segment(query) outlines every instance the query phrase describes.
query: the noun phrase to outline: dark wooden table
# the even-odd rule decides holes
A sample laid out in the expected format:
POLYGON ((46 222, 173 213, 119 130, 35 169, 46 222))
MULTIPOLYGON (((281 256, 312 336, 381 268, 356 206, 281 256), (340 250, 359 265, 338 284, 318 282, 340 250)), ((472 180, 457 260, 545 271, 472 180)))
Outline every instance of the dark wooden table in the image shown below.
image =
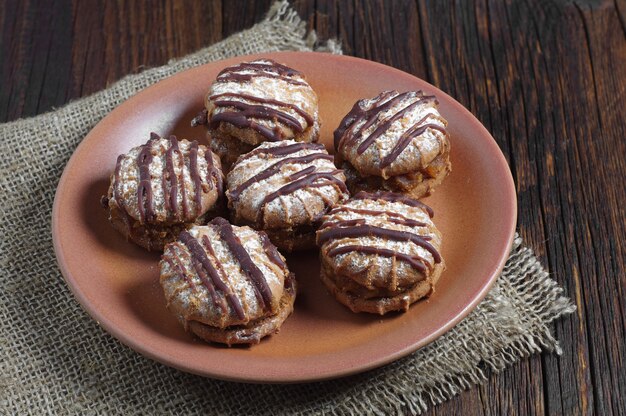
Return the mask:
MULTIPOLYGON (((554 330, 563 347, 563 355, 535 355, 432 410, 429 414, 575 414, 626 415, 626 114, 626 1, 567 0, 347 1, 312 0, 293 3, 303 18, 322 38, 338 37, 346 53, 384 63, 419 76, 450 94, 472 111, 492 133, 509 161, 517 187, 519 208, 518 227, 527 244, 532 246, 578 308, 574 315, 555 323, 554 330)), ((216 1, 189 3, 170 1, 83 1, 57 0, 46 2, 0 0, 0 122, 39 114, 79 97, 98 91, 124 75, 166 63, 170 58, 184 55, 252 25, 263 16, 271 1, 216 1)))

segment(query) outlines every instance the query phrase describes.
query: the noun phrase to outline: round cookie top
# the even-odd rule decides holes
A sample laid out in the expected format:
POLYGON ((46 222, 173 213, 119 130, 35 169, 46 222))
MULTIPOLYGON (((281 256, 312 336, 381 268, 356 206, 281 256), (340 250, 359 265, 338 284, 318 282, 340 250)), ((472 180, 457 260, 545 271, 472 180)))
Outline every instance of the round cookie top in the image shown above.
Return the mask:
POLYGON ((287 140, 279 142, 265 142, 255 149, 239 158, 227 176, 227 194, 229 208, 233 211, 236 221, 252 224, 256 227, 270 229, 312 224, 319 220, 332 206, 347 199, 349 195, 345 183, 343 171, 336 169, 332 156, 328 154, 323 145, 315 143, 303 143, 287 140))
POLYGON ((208 149, 195 141, 179 140, 174 136, 164 139, 153 133, 146 144, 131 149, 127 154, 119 155, 109 190, 109 205, 115 204, 132 218, 144 224, 180 223, 192 222, 212 208, 223 191, 223 177, 219 158, 208 149))
POLYGON ((336 206, 323 218, 323 222, 317 233, 317 243, 321 250, 321 257, 325 267, 329 267, 334 274, 340 274, 371 290, 382 288, 392 290, 413 285, 430 275, 435 265, 443 261, 439 253, 441 246, 441 235, 431 220, 433 213, 429 207, 419 201, 397 194, 385 192, 370 193, 359 192, 346 203, 336 206))
POLYGON ((223 328, 234 325, 243 325, 261 318, 272 315, 277 312, 289 272, 284 258, 271 243, 265 233, 255 231, 248 227, 232 226, 227 220, 217 217, 206 226, 195 226, 180 234, 178 241, 167 245, 161 258, 161 282, 169 307, 179 318, 185 327, 191 321, 195 321, 219 328, 223 328))
POLYGON ((446 129, 447 123, 437 110, 438 103, 434 95, 426 95, 421 91, 412 91, 401 93, 394 91, 386 91, 371 99, 359 100, 344 118, 334 133, 334 144, 336 153, 353 165, 362 175, 373 175, 385 178, 416 172, 428 166, 430 162, 445 151, 449 145, 448 135, 446 129))
MULTIPOLYGON (((205 105, 207 112, 207 122, 210 128, 215 129, 222 123, 228 123, 237 128, 250 130, 252 134, 236 134, 238 139, 253 145, 266 141, 276 141, 292 138, 310 128, 319 130, 318 111, 318 99, 316 94, 300 72, 269 59, 261 59, 242 63, 224 69, 218 75, 206 96, 205 105)), ((310 137, 317 138, 317 132, 310 137)))

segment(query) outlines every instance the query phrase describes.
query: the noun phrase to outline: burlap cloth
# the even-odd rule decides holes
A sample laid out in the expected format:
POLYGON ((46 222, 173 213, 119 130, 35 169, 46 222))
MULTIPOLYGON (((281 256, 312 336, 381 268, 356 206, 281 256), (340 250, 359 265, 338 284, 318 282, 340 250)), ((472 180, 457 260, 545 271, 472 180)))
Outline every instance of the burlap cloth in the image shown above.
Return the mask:
MULTIPOLYGON (((0 230, 0 413, 13 415, 70 414, 273 414, 329 413, 348 414, 381 413, 419 413, 484 380, 488 371, 499 371, 523 357, 546 350, 559 352, 559 345, 549 331, 550 322, 574 309, 528 248, 517 238, 504 271, 486 298, 463 322, 428 346, 409 356, 385 367, 359 375, 328 382, 296 385, 248 385, 208 379, 184 373, 147 359, 124 346, 101 329, 81 308, 68 289, 57 267, 51 241, 50 216, 55 189, 63 168, 77 145, 96 123, 120 103, 140 90, 181 70, 223 58, 266 51, 317 49, 314 34, 306 34, 305 26, 285 2, 274 5, 264 21, 219 43, 164 66, 126 77, 104 91, 71 103, 51 113, 0 125, 0 179, 2 220, 0 230)), ((342 53, 332 41, 323 47, 330 52, 342 53)))

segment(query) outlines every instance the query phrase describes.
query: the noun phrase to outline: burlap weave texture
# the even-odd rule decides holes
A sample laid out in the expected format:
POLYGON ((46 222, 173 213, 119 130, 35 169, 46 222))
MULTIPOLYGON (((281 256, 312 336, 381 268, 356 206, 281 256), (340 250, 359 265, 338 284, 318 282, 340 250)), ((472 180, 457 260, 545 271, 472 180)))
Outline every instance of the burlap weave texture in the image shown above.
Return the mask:
MULTIPOLYGON (((72 296, 56 266, 50 231, 50 217, 55 188, 65 165, 75 148, 94 125, 119 104, 140 90, 176 72, 212 61, 239 55, 278 50, 312 50, 316 44, 314 35, 306 33, 304 25, 284 1, 275 5, 264 21, 215 45, 164 66, 126 77, 104 91, 71 103, 51 113, 0 125, 0 180, 2 221, 0 229, 0 414, 14 415, 71 414, 297 414, 320 413, 354 414, 379 413, 418 413, 485 379, 484 369, 498 371, 525 356, 545 349, 558 351, 558 342, 550 335, 549 322, 574 309, 570 301, 561 296, 561 290, 547 274, 530 250, 523 247, 518 237, 504 271, 485 300, 461 323, 429 346, 388 366, 359 375, 329 382, 295 385, 248 385, 207 379, 174 370, 143 357, 118 342, 100 328, 80 307, 72 296)), ((324 47, 331 52, 341 53, 332 41, 324 47)))

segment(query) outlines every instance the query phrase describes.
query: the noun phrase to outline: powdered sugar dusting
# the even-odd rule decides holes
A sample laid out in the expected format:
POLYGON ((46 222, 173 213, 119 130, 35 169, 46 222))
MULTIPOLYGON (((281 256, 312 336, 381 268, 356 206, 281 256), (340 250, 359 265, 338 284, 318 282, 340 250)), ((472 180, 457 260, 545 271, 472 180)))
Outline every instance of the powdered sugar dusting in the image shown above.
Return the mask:
MULTIPOLYGON (((149 165, 150 181, 157 221, 165 221, 168 217, 165 199, 169 197, 170 184, 166 181, 166 195, 163 190, 164 175, 167 175, 166 164, 166 154, 171 142, 164 138, 148 141, 151 146, 153 159, 149 165)), ((180 152, 173 152, 173 166, 177 181, 177 199, 180 213, 182 210, 183 188, 185 193, 189 209, 187 213, 181 217, 180 222, 194 221, 197 216, 197 208, 194 196, 196 190, 191 176, 189 155, 192 142, 185 140, 179 140, 178 145, 180 152)), ((140 220, 137 193, 139 182, 139 168, 137 164, 137 159, 141 150, 141 146, 132 149, 122 158, 119 175, 119 183, 114 182, 114 187, 118 187, 120 194, 124 200, 122 204, 129 215, 135 219, 140 220)), ((215 179, 209 173, 209 166, 205 158, 205 152, 210 151, 204 146, 199 145, 198 150, 197 166, 201 183, 202 193, 200 215, 209 210, 217 198, 215 179), (212 193, 214 197, 208 197, 207 193, 212 193)), ((218 159, 211 153, 215 165, 219 164, 218 159)))
MULTIPOLYGON (((340 149, 341 155, 345 158, 363 174, 381 175, 381 163, 393 150, 402 135, 417 124, 433 124, 445 129, 447 123, 438 111, 436 102, 432 99, 425 99, 388 126, 360 156, 357 151, 358 146, 377 130, 381 124, 405 108, 421 100, 423 96, 420 92, 412 92, 386 110, 377 115, 377 121, 363 131, 359 138, 348 146, 344 146, 340 149)), ((386 175, 393 176, 416 171, 427 166, 439 155, 443 153, 447 145, 447 137, 443 132, 432 128, 427 128, 424 132, 414 137, 408 145, 389 166, 384 169, 386 175)), ((383 105, 374 98, 361 101, 361 108, 368 110, 373 107, 383 105)), ((354 135, 367 121, 358 119, 349 131, 354 135)), ((399 95, 396 91, 390 100, 399 95)))
MULTIPOLYGON (((314 149, 307 148, 285 155, 273 155, 253 152, 249 155, 241 157, 233 167, 227 178, 228 186, 227 196, 229 197, 230 205, 237 215, 250 222, 254 222, 261 209, 265 218, 279 217, 295 224, 304 224, 322 215, 326 209, 338 202, 347 199, 348 195, 326 179, 318 179, 319 184, 329 183, 318 187, 305 187, 285 195, 280 196, 263 206, 264 201, 266 196, 276 191, 292 181, 291 176, 308 168, 314 167, 316 173, 329 172, 342 181, 346 180, 342 172, 337 170, 332 160, 321 158, 306 161, 294 160, 281 166, 279 171, 269 177, 253 183, 242 191, 238 198, 232 198, 233 190, 256 175, 269 169, 274 165, 283 160, 317 154, 328 155, 324 148, 314 149)), ((286 146, 298 143, 291 140, 286 140, 279 142, 266 142, 260 145, 260 149, 286 146)))
MULTIPOLYGON (((195 320, 212 326, 221 327, 243 324, 264 317, 266 313, 257 299, 254 286, 226 244, 221 238, 214 226, 194 226, 188 232, 199 241, 205 236, 209 238, 216 257, 205 251, 209 259, 216 269, 223 271, 221 278, 240 302, 246 315, 244 320, 239 319, 232 309, 226 316, 222 312, 219 305, 215 305, 209 291, 202 281, 193 267, 188 249, 180 243, 169 244, 164 251, 163 258, 176 256, 183 259, 185 269, 189 271, 188 278, 192 279, 194 288, 180 278, 167 261, 161 260, 161 282, 168 302, 177 304, 176 310, 188 311, 186 320, 195 320)), ((273 303, 277 304, 282 296, 286 272, 274 266, 265 253, 259 234, 248 227, 233 227, 233 232, 241 241, 242 245, 262 273, 272 293, 273 303)))
MULTIPOLYGON (((224 82, 214 82, 211 86, 207 98, 207 102, 211 102, 211 97, 223 94, 243 94, 265 99, 271 99, 294 105, 298 107, 310 115, 313 120, 318 120, 317 96, 302 76, 295 74, 288 77, 305 84, 294 84, 280 78, 264 77, 263 73, 271 74, 271 72, 259 71, 247 69, 241 69, 231 73, 242 75, 256 75, 247 81, 232 80, 224 82)), ((290 115, 298 120, 303 129, 309 127, 307 121, 296 111, 291 108, 269 104, 262 105, 277 109, 290 115)), ((209 120, 213 115, 232 110, 226 108, 208 106, 210 110, 209 120)), ((229 98, 227 99, 250 104, 257 103, 238 97, 229 98)), ((259 123, 272 129, 273 125, 270 120, 258 120, 259 123)), ((256 62, 270 64, 271 61, 263 60, 251 61, 256 62)))
MULTIPOLYGON (((329 225, 340 221, 349 220, 363 219, 365 224, 388 229, 408 232, 420 236, 430 238, 429 243, 439 252, 441 247, 441 235, 425 210, 398 202, 366 199, 355 199, 337 207, 337 209, 324 217, 322 226, 318 234, 322 233, 324 228, 329 225), (367 210, 381 212, 390 212, 399 214, 408 219, 417 221, 426 225, 416 226, 399 224, 389 220, 396 218, 386 214, 378 215, 340 210, 342 206, 359 210, 367 210)), ((387 238, 374 236, 366 236, 355 238, 340 238, 329 240, 322 245, 322 249, 325 253, 332 249, 349 245, 366 246, 391 250, 421 259, 431 270, 435 263, 435 259, 429 251, 421 246, 407 241, 395 241, 387 238)), ((353 252, 337 255, 328 260, 338 268, 347 268, 354 273, 358 273, 368 269, 373 269, 381 276, 385 276, 392 272, 394 261, 398 274, 406 274, 411 272, 411 265, 403 261, 383 256, 353 252)))

